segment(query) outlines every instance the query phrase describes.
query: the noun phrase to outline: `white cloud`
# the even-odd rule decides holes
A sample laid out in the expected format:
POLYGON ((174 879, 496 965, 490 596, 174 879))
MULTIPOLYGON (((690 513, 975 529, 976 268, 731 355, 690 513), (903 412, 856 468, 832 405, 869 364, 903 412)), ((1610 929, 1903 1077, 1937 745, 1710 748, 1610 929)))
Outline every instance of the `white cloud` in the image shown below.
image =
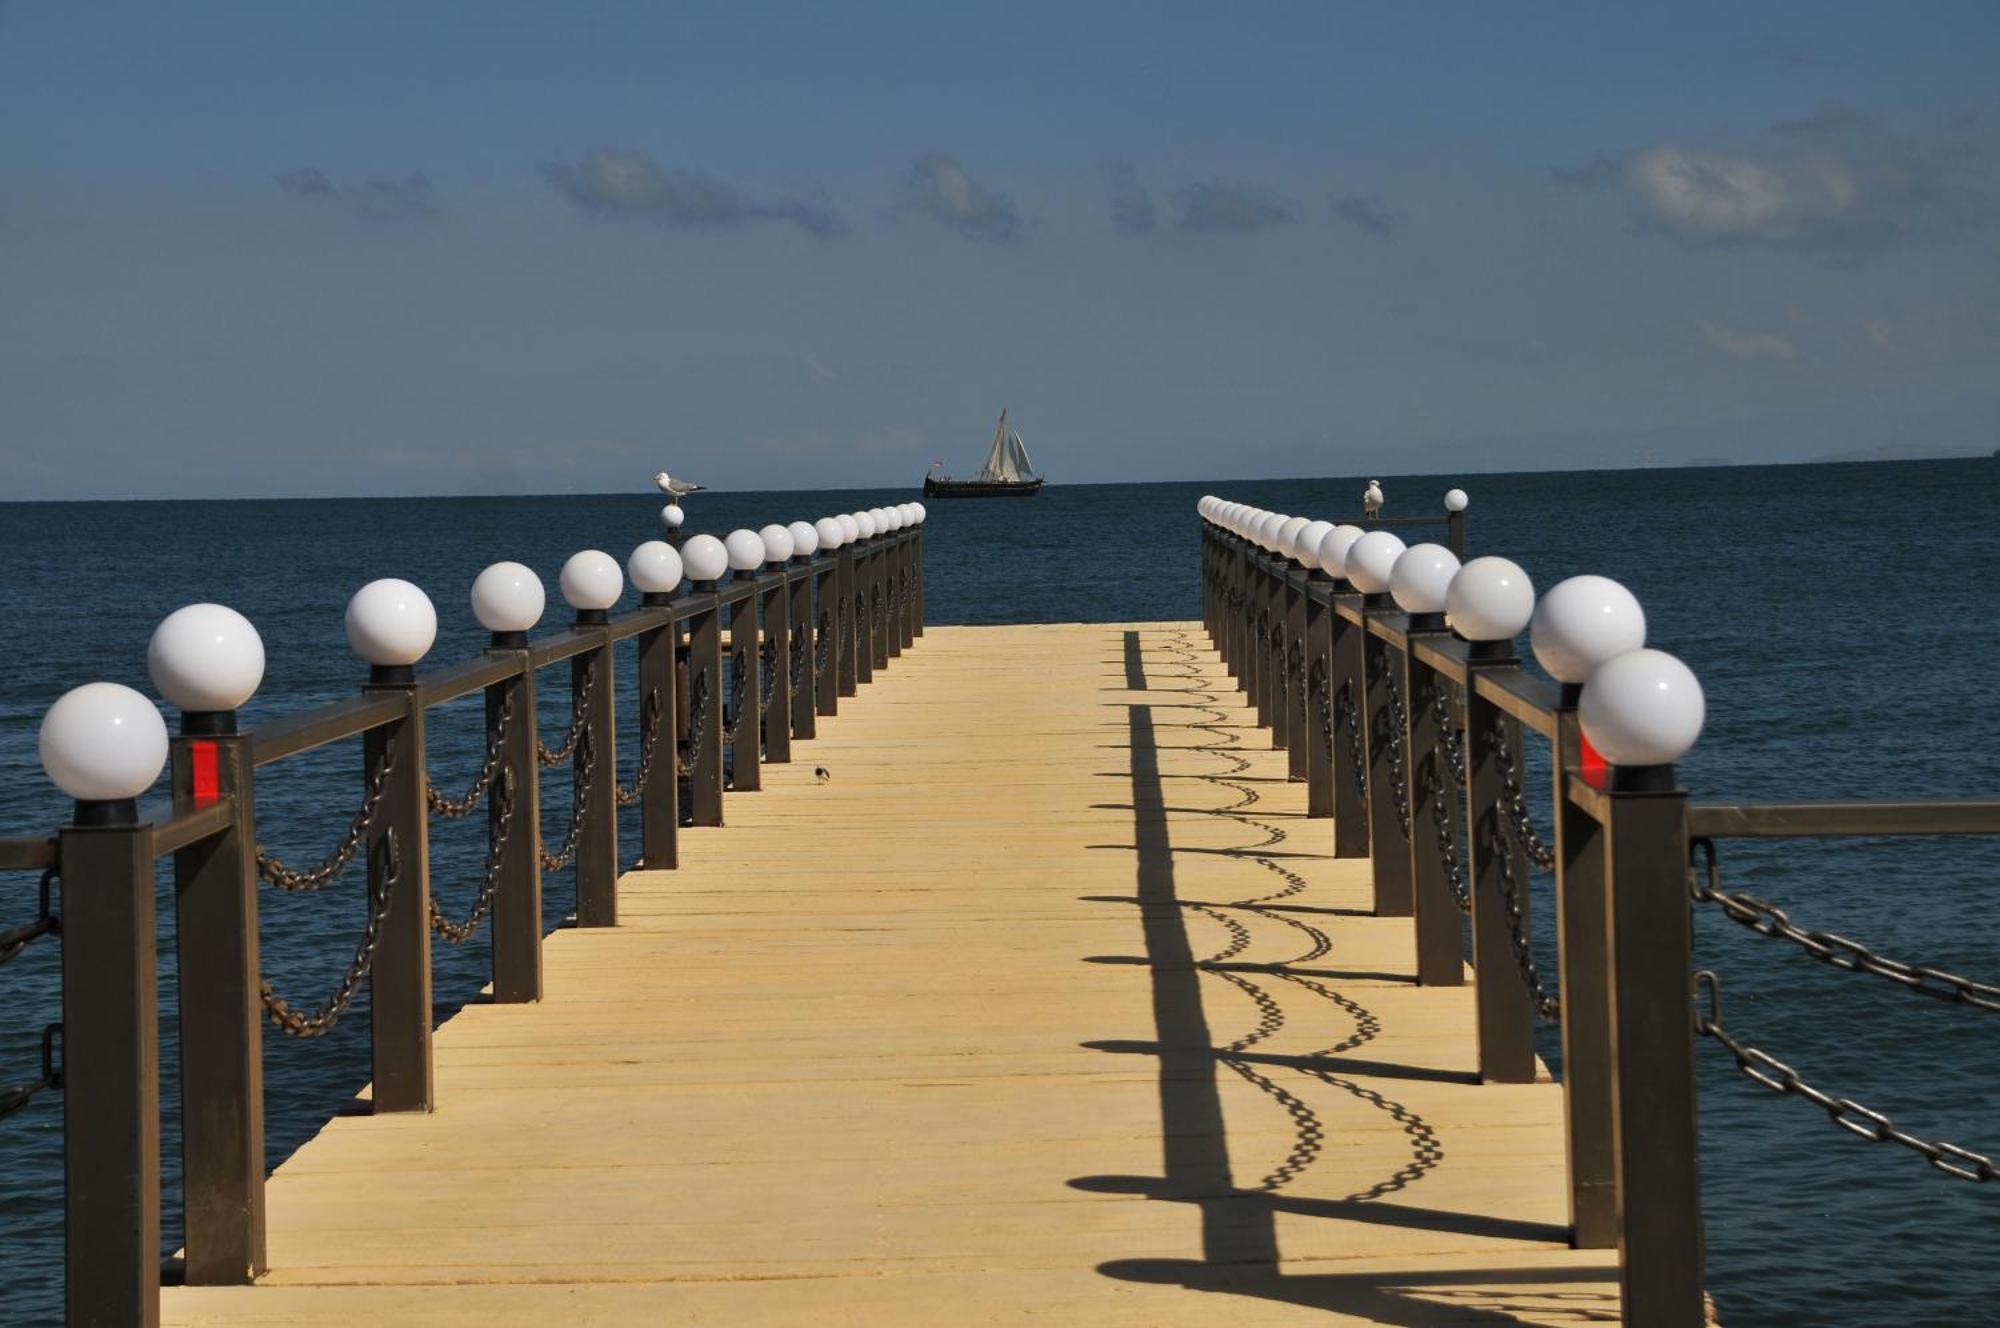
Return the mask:
POLYGON ((1004 239, 1013 236, 1019 221, 1012 201, 977 184, 958 161, 938 153, 919 158, 913 165, 909 182, 918 208, 944 224, 984 238, 1004 239))

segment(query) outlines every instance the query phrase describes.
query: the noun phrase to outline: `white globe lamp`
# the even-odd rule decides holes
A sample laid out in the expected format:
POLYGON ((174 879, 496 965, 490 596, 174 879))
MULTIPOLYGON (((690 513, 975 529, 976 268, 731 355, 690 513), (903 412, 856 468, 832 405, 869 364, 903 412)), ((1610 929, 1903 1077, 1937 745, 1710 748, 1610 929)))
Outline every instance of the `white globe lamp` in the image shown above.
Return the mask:
POLYGON ((234 732, 234 722, 221 726, 186 722, 191 715, 231 715, 257 691, 265 669, 265 653, 260 636, 252 624, 237 611, 218 604, 198 603, 176 610, 158 625, 148 645, 148 671, 155 687, 167 701, 182 710, 185 732, 234 732))
POLYGON ((666 527, 672 530, 677 530, 684 524, 685 516, 684 510, 676 503, 671 503, 661 508, 661 518, 666 527))
POLYGON ((470 599, 475 619, 491 633, 493 646, 518 648, 526 646, 526 634, 540 621, 546 606, 545 588, 533 570, 519 562, 503 561, 488 566, 476 577, 471 589, 470 599))
POLYGON ((1296 559, 1298 552, 1298 541, 1301 534, 1311 523, 1311 519, 1299 515, 1287 519, 1279 528, 1277 552, 1286 559, 1296 559))
POLYGON ((740 576, 747 573, 754 573, 765 561, 766 551, 763 541, 757 533, 747 529, 737 529, 729 534, 724 541, 728 559, 728 565, 732 572, 740 576))
POLYGON ((841 526, 843 531, 843 545, 851 545, 859 541, 862 537, 862 530, 860 522, 856 514, 852 513, 845 513, 835 518, 841 526))
POLYGON ((844 526, 837 518, 823 517, 814 522, 814 530, 818 537, 820 549, 830 553, 840 548, 846 539, 844 526))
POLYGON ((1465 563, 1451 581, 1447 592, 1445 611, 1447 624, 1461 637, 1473 644, 1473 657, 1511 655, 1506 646, 1527 626, 1535 609, 1535 593, 1531 580, 1517 564, 1503 557, 1484 556, 1465 563))
POLYGON ((809 558, 817 552, 819 547, 819 537, 815 526, 804 521, 800 520, 789 523, 787 528, 793 540, 793 557, 801 560, 809 558))
POLYGON ((1378 530, 1365 533, 1353 541, 1347 551, 1345 561, 1346 575, 1355 587, 1365 594, 1375 595, 1388 591, 1396 562, 1406 550, 1405 542, 1391 532, 1378 530))
POLYGON ((1533 613, 1530 625, 1530 646, 1538 662, 1556 681, 1574 687, 1585 683, 1601 663, 1645 646, 1646 618, 1636 598, 1621 584, 1603 576, 1581 575, 1560 582, 1542 596, 1533 613))
POLYGON ((1333 528, 1333 523, 1322 520, 1312 520, 1298 532, 1295 542, 1295 559, 1308 569, 1319 570, 1321 566, 1319 559, 1319 549, 1326 536, 1333 528))
POLYGON ((656 606, 666 603, 678 589, 684 574, 682 555, 665 541, 653 540, 638 545, 627 559, 627 572, 633 585, 642 593, 642 602, 656 606))
POLYGON ((1404 549, 1392 566, 1389 587, 1392 598, 1411 618, 1411 628, 1443 628, 1449 585, 1460 569, 1460 562, 1448 547, 1434 543, 1421 543, 1404 549))
POLYGON ((779 566, 787 562, 793 555, 795 544, 789 527, 783 524, 773 523, 762 528, 758 534, 764 546, 766 564, 773 566, 779 566))
POLYGON ((722 541, 710 534, 697 534, 686 541, 681 551, 685 572, 697 590, 712 590, 729 567, 729 554, 722 541))
POLYGON ((1465 490, 1458 488, 1452 488, 1445 493, 1443 501, 1445 509, 1451 513, 1463 513, 1469 505, 1469 497, 1465 490))
POLYGON ((572 555, 565 563, 559 575, 560 590, 564 598, 577 613, 577 622, 604 622, 610 608, 616 603, 624 588, 623 573, 615 559, 603 550, 587 549, 572 555))
POLYGON ((1614 776, 1614 787, 1637 788, 1671 786, 1671 772, 1661 772, 1688 752, 1699 737, 1705 718, 1705 698, 1696 676, 1682 661, 1664 651, 1640 648, 1601 662, 1583 685, 1577 715, 1590 745, 1620 772, 1614 776), (1633 770, 1651 772, 1633 777, 1633 770))
POLYGON ((412 668, 426 654, 435 640, 437 621, 434 606, 423 590, 404 579, 384 578, 365 584, 349 601, 345 616, 345 629, 350 648, 373 667, 376 682, 409 682, 412 668))
POLYGON ((856 522, 858 532, 861 539, 872 539, 878 532, 879 527, 875 517, 871 511, 862 510, 852 514, 856 522))
POLYGON ((115 683, 96 682, 83 685, 64 694, 44 715, 37 744, 43 769, 60 790, 77 801, 76 823, 82 825, 129 824, 137 820, 133 800, 152 786, 167 763, 170 741, 164 720, 152 701, 134 689, 115 683))

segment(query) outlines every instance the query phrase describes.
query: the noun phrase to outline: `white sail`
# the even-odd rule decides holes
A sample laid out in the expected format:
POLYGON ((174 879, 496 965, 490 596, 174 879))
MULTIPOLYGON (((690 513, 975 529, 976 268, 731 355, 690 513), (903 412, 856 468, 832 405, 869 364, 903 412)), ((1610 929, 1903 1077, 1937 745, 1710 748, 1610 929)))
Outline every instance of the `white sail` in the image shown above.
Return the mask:
POLYGON ((1023 477, 1010 445, 1010 436, 1006 422, 1006 413, 1003 409, 989 455, 977 477, 981 482, 1018 482, 1023 477))
POLYGON ((1008 449, 1010 461, 1016 473, 1016 478, 1026 478, 1033 474, 1033 465, 1018 432, 1010 431, 1008 437, 1008 449))

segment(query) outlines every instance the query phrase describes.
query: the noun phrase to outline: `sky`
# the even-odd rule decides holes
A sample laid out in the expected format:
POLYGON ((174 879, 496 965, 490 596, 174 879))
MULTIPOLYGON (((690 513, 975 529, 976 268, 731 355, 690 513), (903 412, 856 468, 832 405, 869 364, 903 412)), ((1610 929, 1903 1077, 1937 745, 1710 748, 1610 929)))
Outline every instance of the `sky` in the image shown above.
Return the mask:
POLYGON ((7 498, 603 492, 640 488, 661 467, 722 489, 914 485, 934 459, 962 474, 977 468, 1003 405, 1052 483, 1806 460, 1861 452, 1991 452, 2000 434, 2000 4, 981 4, 65 3, 0 0, 0 454, 7 498))

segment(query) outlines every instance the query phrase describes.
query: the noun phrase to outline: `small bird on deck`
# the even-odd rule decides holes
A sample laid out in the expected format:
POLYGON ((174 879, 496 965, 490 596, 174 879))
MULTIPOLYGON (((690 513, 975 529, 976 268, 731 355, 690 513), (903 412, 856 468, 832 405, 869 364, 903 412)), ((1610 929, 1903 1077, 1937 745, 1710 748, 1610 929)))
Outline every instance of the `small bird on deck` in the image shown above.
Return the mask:
POLYGON ((823 784, 829 782, 831 778, 830 772, 823 766, 816 766, 814 772, 815 778, 817 782, 823 784))
POLYGON ((1379 481, 1370 479, 1363 497, 1364 517, 1373 518, 1379 516, 1384 503, 1384 493, 1379 481))
POLYGON ((672 477, 664 470, 655 474, 654 481, 661 491, 677 499, 688 494, 702 490, 705 486, 672 477))

